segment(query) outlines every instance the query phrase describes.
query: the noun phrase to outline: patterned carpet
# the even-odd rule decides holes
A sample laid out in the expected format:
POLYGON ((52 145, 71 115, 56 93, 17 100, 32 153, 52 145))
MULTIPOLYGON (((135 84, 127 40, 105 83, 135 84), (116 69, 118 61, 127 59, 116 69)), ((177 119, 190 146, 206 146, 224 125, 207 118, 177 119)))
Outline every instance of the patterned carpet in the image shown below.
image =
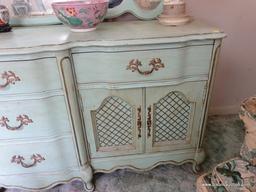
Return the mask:
MULTIPOLYGON (((193 173, 191 164, 184 164, 186 165, 178 166, 168 165, 160 166, 148 172, 136 173, 130 170, 119 170, 109 174, 98 174, 95 176, 96 190, 98 192, 195 192, 196 188, 195 183, 197 178, 200 174, 197 175, 193 173)), ((205 143, 205 148, 208 155, 206 160, 202 167, 202 172, 207 172, 219 163, 239 155, 239 151, 243 140, 244 132, 242 123, 238 118, 238 116, 213 116, 209 118, 207 128, 205 143)), ((82 184, 76 180, 69 185, 58 186, 50 190, 49 190, 43 192, 83 192, 82 184)), ((4 192, 24 192, 22 191, 13 189, 9 189, 4 192)))

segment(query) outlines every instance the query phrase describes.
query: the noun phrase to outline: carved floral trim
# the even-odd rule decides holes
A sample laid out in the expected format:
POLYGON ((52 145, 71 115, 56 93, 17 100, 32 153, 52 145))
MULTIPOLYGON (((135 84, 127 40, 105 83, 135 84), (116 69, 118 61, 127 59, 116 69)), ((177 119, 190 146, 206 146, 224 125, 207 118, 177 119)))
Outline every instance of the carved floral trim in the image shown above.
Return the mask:
POLYGON ((151 114, 152 116, 151 111, 152 113, 152 107, 150 106, 149 105, 148 110, 147 123, 148 133, 148 137, 151 137, 151 133, 152 121, 151 114))
POLYGON ((138 107, 137 110, 138 114, 137 121, 138 134, 138 138, 141 138, 143 136, 141 135, 142 129, 141 131, 142 126, 142 122, 141 111, 141 107, 138 107))

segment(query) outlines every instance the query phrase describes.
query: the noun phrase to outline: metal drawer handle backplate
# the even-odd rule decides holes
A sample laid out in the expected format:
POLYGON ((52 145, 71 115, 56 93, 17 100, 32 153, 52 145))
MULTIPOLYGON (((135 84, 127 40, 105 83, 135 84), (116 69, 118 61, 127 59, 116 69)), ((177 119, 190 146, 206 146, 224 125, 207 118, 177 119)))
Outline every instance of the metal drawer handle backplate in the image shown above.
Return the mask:
POLYGON ((15 84, 17 81, 21 81, 21 79, 17 76, 16 75, 14 72, 10 71, 7 72, 6 70, 2 75, 1 73, 1 77, 5 82, 4 84, 0 84, 0 89, 4 88, 11 84, 15 84))
POLYGON ((165 66, 162 62, 160 58, 154 58, 150 61, 149 66, 152 66, 151 70, 147 71, 141 71, 139 67, 142 66, 141 60, 140 62, 138 59, 134 59, 130 61, 128 67, 127 65, 127 70, 131 70, 133 72, 138 71, 139 74, 144 75, 148 75, 155 71, 158 71, 160 69, 165 67, 165 66))
POLYGON ((148 133, 148 137, 151 137, 151 133, 152 121, 151 115, 152 109, 150 105, 148 108, 147 123, 148 133))
POLYGON ((138 115, 137 120, 138 135, 138 138, 141 138, 142 137, 141 133, 142 123, 141 111, 141 107, 137 108, 138 115))
POLYGON ((28 164, 24 162, 25 160, 26 159, 22 156, 18 155, 13 156, 11 160, 11 163, 15 163, 22 166, 22 167, 26 168, 30 168, 34 166, 38 163, 40 163, 46 159, 39 154, 33 154, 30 159, 33 161, 31 164, 28 164))
POLYGON ((16 121, 20 121, 20 125, 16 126, 17 127, 13 127, 9 125, 8 126, 9 119, 6 117, 2 116, 0 119, 0 126, 3 127, 4 127, 9 130, 14 131, 22 129, 23 127, 31 123, 33 123, 33 120, 31 119, 26 115, 19 115, 16 119, 16 121))

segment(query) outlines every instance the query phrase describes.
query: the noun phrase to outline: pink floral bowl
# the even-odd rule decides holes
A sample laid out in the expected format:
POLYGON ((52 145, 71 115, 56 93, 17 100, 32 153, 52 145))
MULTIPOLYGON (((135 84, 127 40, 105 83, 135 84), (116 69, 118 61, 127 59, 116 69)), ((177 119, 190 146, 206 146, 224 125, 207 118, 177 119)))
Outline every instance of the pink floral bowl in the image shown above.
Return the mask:
POLYGON ((72 31, 77 32, 85 32, 94 30, 99 23, 103 21, 106 14, 107 13, 108 5, 109 0, 85 0, 83 1, 72 1, 60 2, 52 3, 53 11, 54 9, 55 14, 61 22, 70 27, 72 31))

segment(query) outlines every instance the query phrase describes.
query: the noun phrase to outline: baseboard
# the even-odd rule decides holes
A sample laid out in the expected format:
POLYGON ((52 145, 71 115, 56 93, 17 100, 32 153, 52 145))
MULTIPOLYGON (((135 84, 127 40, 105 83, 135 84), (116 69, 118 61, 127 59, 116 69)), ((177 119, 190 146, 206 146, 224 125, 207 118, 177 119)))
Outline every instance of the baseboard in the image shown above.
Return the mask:
POLYGON ((210 115, 225 115, 234 114, 238 114, 240 107, 240 105, 232 105, 228 106, 214 107, 210 107, 209 114, 210 115))

